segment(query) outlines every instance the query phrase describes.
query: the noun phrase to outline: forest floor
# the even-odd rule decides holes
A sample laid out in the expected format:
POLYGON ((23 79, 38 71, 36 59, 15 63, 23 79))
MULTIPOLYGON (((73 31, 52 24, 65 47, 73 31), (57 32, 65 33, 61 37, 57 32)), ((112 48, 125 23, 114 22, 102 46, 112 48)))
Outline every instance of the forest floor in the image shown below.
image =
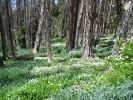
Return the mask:
POLYGON ((18 48, 17 47, 17 52, 16 52, 18 56, 31 56, 35 58, 31 60, 20 59, 22 60, 20 60, 14 61, 10 59, 8 59, 4 62, 5 64, 3 68, 0 68, 0 100, 55 100, 106 100, 112 98, 112 100, 119 100, 125 98, 131 98, 133 97, 133 85, 131 81, 127 81, 123 84, 113 84, 103 81, 102 78, 108 73, 113 70, 109 62, 106 59, 108 58, 101 58, 97 57, 85 59, 81 59, 81 49, 78 48, 69 52, 65 49, 65 45, 62 41, 58 42, 58 43, 53 40, 54 44, 52 45, 52 49, 53 59, 52 63, 48 63, 46 59, 46 49, 45 47, 41 47, 39 53, 34 55, 32 54, 32 50, 28 51, 24 49, 18 48), (132 89, 129 89, 129 87, 132 88, 132 89), (125 92, 122 91, 124 90, 125 92))

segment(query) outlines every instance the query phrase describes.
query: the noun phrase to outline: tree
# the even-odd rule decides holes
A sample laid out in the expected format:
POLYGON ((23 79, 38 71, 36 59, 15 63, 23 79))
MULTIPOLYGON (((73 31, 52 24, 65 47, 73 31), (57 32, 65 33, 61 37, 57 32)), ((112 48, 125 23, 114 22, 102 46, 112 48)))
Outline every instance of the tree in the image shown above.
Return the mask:
POLYGON ((0 1, 0 7, 1 5, 0 12, 0 29, 2 42, 2 50, 3 58, 2 56, 3 60, 6 60, 7 56, 8 58, 7 52, 6 43, 6 39, 3 26, 2 13, 2 7, 3 9, 1 2, 1 0, 0 1))
POLYGON ((50 8, 50 0, 46 0, 46 7, 45 5, 46 11, 45 15, 46 17, 46 22, 45 20, 46 24, 45 27, 46 25, 46 34, 45 32, 46 36, 45 34, 46 38, 45 37, 46 41, 47 53, 47 58, 48 62, 51 62, 52 60, 51 45, 51 22, 52 22, 50 8))
POLYGON ((42 32, 42 28, 45 26, 45 37, 47 52, 47 56, 48 62, 51 62, 52 60, 51 45, 51 23, 52 21, 51 16, 50 1, 51 0, 45 0, 47 1, 43 0, 42 1, 40 16, 39 22, 38 29, 36 37, 36 39, 33 53, 35 53, 39 52, 39 50, 41 39, 42 33, 44 33, 44 29, 42 32), (45 11, 44 10, 45 7, 45 11), (45 25, 44 24, 45 21, 45 25), (45 16, 44 14, 45 13, 45 16))
MULTIPOLYGON (((66 0, 58 0, 58 4, 57 4, 57 13, 59 15, 58 17, 59 17, 58 20, 61 23, 59 24, 59 28, 58 28, 58 36, 63 37, 66 36, 66 31, 67 31, 67 28, 66 27, 67 27, 67 22, 68 22, 68 8, 70 8, 68 7, 68 3, 66 2, 66 0), (62 9, 59 9, 62 8, 62 9)), ((68 0, 67 0, 68 1, 68 0)))
POLYGON ((96 5, 95 4, 96 0, 88 0, 90 1, 85 1, 85 8, 86 6, 85 11, 85 16, 84 31, 83 41, 82 54, 82 58, 84 58, 93 57, 92 46, 92 40, 94 35, 93 32, 93 25, 96 18, 96 13, 95 15, 96 11, 96 7, 95 9, 96 5))
POLYGON ((75 46, 75 43, 76 39, 75 41, 76 35, 77 26, 78 20, 77 22, 78 18, 79 6, 79 4, 81 0, 75 0, 75 5, 74 18, 74 23, 73 36, 73 43, 72 47, 75 48, 76 44, 75 46))
POLYGON ((119 41, 123 42, 121 41, 126 42, 130 41, 130 40, 132 37, 132 32, 133 26, 132 28, 133 20, 132 21, 133 14, 133 1, 131 2, 130 3, 128 9, 127 8, 123 15, 120 14, 120 11, 118 14, 117 12, 119 19, 121 15, 122 17, 118 27, 118 32, 115 44, 114 45, 112 50, 112 54, 113 56, 118 55, 119 55, 119 50, 120 44, 118 44, 118 40, 119 41))
POLYGON ((68 24, 67 31, 66 42, 66 46, 67 50, 70 50, 74 48, 75 46, 75 38, 76 34, 77 22, 78 16, 79 4, 79 0, 69 0, 69 9, 68 24))
POLYGON ((42 0, 41 7, 40 17, 39 21, 38 30, 36 36, 35 44, 33 53, 38 53, 39 51, 40 43, 41 41, 42 29, 44 22, 44 9, 45 5, 44 7, 45 3, 44 0, 42 0))
POLYGON ((101 18, 102 10, 102 6, 103 0, 98 0, 100 1, 94 0, 90 0, 88 1, 84 1, 84 8, 85 6, 84 10, 85 8, 84 18, 83 16, 84 22, 83 36, 82 51, 82 58, 85 59, 83 58, 93 57, 92 46, 93 46, 93 42, 98 36, 100 39, 100 34, 101 36, 100 31, 101 20, 102 16, 101 18))
POLYGON ((69 50, 73 49, 73 39, 72 41, 73 37, 73 29, 74 15, 74 0, 69 0, 69 7, 70 5, 69 10, 68 23, 67 31, 66 42, 66 49, 69 50))
POLYGON ((3 16, 3 21, 4 25, 3 23, 4 31, 6 34, 5 33, 6 37, 7 43, 8 44, 8 48, 13 59, 16 59, 14 47, 13 43, 13 39, 11 31, 11 27, 10 14, 10 9, 9 11, 10 4, 10 0, 5 0, 4 3, 3 7, 4 5, 3 13, 4 11, 3 16))
POLYGON ((38 13, 40 13, 39 9, 41 8, 39 8, 40 4, 39 6, 40 1, 36 0, 17 0, 16 3, 16 9, 17 7, 16 11, 17 15, 15 19, 16 19, 17 29, 16 27, 17 32, 15 33, 17 33, 16 38, 17 36, 17 45, 18 45, 23 48, 31 49, 33 45, 33 43, 35 36, 35 32, 36 34, 38 23, 37 25, 38 21, 38 17, 40 14, 38 13))
MULTIPOLYGON (((79 14, 75 16, 78 16, 77 22, 76 31, 75 42, 75 46, 78 46, 79 36, 81 33, 80 31, 83 17, 83 12, 84 4, 84 0, 80 0, 80 5, 78 13, 79 14)), ((78 8, 77 7, 77 9, 78 9, 78 8)))
POLYGON ((26 21, 25 18, 26 20, 25 16, 26 16, 25 8, 26 4, 25 6, 25 1, 19 0, 17 0, 16 3, 16 13, 14 13, 14 16, 16 14, 16 17, 13 19, 15 19, 14 24, 16 25, 15 29, 16 27, 15 31, 16 29, 16 34, 15 35, 16 39, 15 42, 16 40, 15 44, 16 46, 20 46, 22 48, 26 48, 26 44, 25 39, 26 41, 25 37, 26 31, 26 26, 25 25, 26 21), (24 7, 23 5, 24 3, 24 7))

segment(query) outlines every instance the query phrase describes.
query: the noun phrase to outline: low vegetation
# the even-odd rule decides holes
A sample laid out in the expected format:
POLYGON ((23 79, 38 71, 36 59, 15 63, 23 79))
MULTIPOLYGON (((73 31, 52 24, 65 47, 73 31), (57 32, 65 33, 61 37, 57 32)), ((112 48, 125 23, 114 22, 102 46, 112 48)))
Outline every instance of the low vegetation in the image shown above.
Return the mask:
MULTIPOLYGON (((53 40, 55 44, 52 45, 53 61, 52 63, 48 63, 46 59, 46 54, 42 53, 42 51, 45 51, 45 48, 41 47, 39 54, 34 55, 29 51, 19 48, 17 48, 17 55, 22 56, 31 56, 35 58, 30 60, 21 59, 16 61, 10 59, 4 60, 4 65, 0 69, 0 100, 46 100, 44 99, 51 100, 131 100, 133 97, 133 81, 132 83, 133 75, 133 66, 132 61, 133 57, 132 55, 133 45, 132 41, 122 45, 120 48, 121 51, 119 56, 114 57, 110 56, 111 52, 111 46, 106 46, 106 49, 108 49, 108 53, 101 57, 98 53, 102 53, 105 51, 101 45, 108 39, 103 39, 101 43, 94 48, 96 54, 94 58, 81 59, 81 49, 76 49, 69 52, 65 49, 65 45, 57 42, 53 40), (35 59, 36 57, 40 57, 40 59, 35 59), (127 49, 131 52, 126 52, 127 49), (102 51, 96 51, 101 50, 102 51)), ((113 37, 112 40, 113 42, 113 37)))

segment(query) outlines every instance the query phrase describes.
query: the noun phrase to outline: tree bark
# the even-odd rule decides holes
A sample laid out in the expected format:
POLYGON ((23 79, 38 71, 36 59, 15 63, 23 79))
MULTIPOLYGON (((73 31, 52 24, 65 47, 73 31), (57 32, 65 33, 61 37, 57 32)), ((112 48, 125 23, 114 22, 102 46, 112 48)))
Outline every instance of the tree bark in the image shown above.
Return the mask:
POLYGON ((77 24, 78 20, 77 22, 78 18, 79 6, 80 0, 75 0, 75 6, 76 4, 75 9, 76 9, 74 13, 75 13, 74 16, 75 14, 74 19, 74 24, 73 35, 73 39, 72 48, 75 48, 75 40, 76 34, 77 24))
POLYGON ((52 22, 50 8, 50 0, 46 0, 46 34, 45 32, 46 36, 45 34, 46 38, 46 42, 47 52, 47 58, 48 62, 52 62, 52 58, 51 47, 51 22, 52 22))
POLYGON ((0 12, 0 29, 2 42, 2 55, 3 53, 2 59, 3 61, 6 60, 7 56, 8 57, 6 45, 6 39, 4 31, 3 22, 1 14, 2 16, 2 11, 1 13, 2 9, 1 0, 0 1, 0 7, 1 5, 0 12))
POLYGON ((67 6, 64 6, 68 4, 64 2, 66 1, 64 0, 59 0, 61 1, 57 1, 60 2, 60 6, 59 7, 62 5, 64 5, 62 9, 61 10, 62 15, 59 28, 58 30, 58 34, 61 38, 62 37, 66 35, 66 31, 68 30, 66 30, 67 24, 68 17, 67 19, 68 15, 68 10, 67 12, 68 8, 67 6))
POLYGON ((31 14, 29 4, 29 0, 26 0, 25 2, 26 6, 25 4, 26 14, 26 32, 25 36, 26 46, 27 49, 31 49, 32 47, 31 40, 32 36, 31 38, 30 25, 31 20, 30 17, 31 14))
POLYGON ((42 32, 42 27, 44 23, 44 4, 45 4, 44 0, 42 0, 41 10, 40 15, 39 23, 38 27, 38 31, 37 31, 35 44, 33 53, 38 53, 39 51, 40 44, 41 40, 42 32))
POLYGON ((17 0, 16 3, 16 15, 17 13, 16 18, 16 29, 17 33, 16 31, 16 37, 15 44, 16 46, 20 46, 22 48, 26 48, 26 44, 25 39, 26 41, 25 37, 26 31, 25 33, 26 27, 25 28, 26 24, 25 26, 26 20, 25 21, 26 17, 25 19, 26 13, 26 4, 25 0, 24 1, 20 0, 17 0))
POLYGON ((83 10, 84 6, 83 8, 84 4, 84 0, 80 0, 80 7, 78 15, 77 25, 76 32, 75 42, 75 46, 79 45, 78 44, 79 36, 80 32, 79 31, 81 27, 81 24, 83 16, 83 10))
POLYGON ((69 0, 70 8, 68 20, 68 26, 66 40, 66 49, 69 50, 73 49, 73 29, 74 15, 74 0, 69 0))
POLYGON ((83 42, 82 53, 82 58, 84 59, 89 57, 93 57, 92 46, 92 40, 94 35, 93 32, 93 27, 94 21, 96 17, 95 15, 96 9, 94 5, 95 5, 95 0, 89 0, 91 1, 86 1, 85 5, 86 7, 86 12, 84 13, 86 13, 85 17, 85 21, 84 26, 85 24, 84 29, 85 27, 84 32, 83 42))
POLYGON ((6 38, 9 50, 12 57, 14 60, 16 58, 15 53, 13 42, 13 39, 11 31, 11 25, 9 11, 9 3, 10 1, 5 0, 5 2, 4 0, 5 5, 4 9, 5 7, 4 12, 4 19, 3 17, 4 21, 4 31, 6 34, 6 38))

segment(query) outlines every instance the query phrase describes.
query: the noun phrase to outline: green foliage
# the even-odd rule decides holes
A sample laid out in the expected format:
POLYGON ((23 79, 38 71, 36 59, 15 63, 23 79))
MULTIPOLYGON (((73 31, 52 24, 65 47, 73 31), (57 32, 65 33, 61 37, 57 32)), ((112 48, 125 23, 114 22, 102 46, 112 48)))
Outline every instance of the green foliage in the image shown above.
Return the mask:
POLYGON ((56 37, 52 39, 52 43, 64 43, 65 42, 65 38, 57 37, 56 37))
POLYGON ((14 60, 9 58, 6 58, 6 61, 3 61, 5 67, 9 68, 10 67, 11 67, 14 62, 14 60))
POLYGON ((51 49, 53 49, 53 53, 56 54, 60 54, 63 50, 64 47, 60 46, 56 47, 58 46, 56 46, 51 49))
POLYGON ((114 39, 113 35, 110 35, 106 36, 102 36, 102 38, 100 38, 100 40, 99 45, 98 43, 96 47, 93 47, 93 51, 95 56, 102 58, 104 58, 110 55, 111 53, 112 48, 114 44, 113 38, 114 39))
POLYGON ((73 86, 75 84, 80 84, 84 86, 88 82, 94 80, 94 77, 99 77, 99 76, 105 69, 105 65, 104 67, 105 62, 102 62, 103 60, 97 58, 93 59, 87 59, 84 61, 85 60, 75 59, 76 58, 73 59, 59 62, 54 62, 49 64, 46 60, 37 60, 31 61, 33 60, 25 61, 21 61, 23 60, 18 61, 14 61, 12 67, 6 68, 1 69, 0 74, 0 83, 1 81, 0 87, 2 87, 0 93, 0 98, 7 100, 7 98, 10 98, 10 100, 16 100, 19 98, 22 100, 34 100, 32 99, 38 100, 48 98, 57 93, 60 89, 64 89, 64 88, 73 86))
POLYGON ((58 92, 59 93, 53 96, 54 100, 88 100, 89 98, 87 94, 83 92, 77 91, 73 90, 75 89, 68 88, 67 89, 61 90, 58 92))
MULTIPOLYGON (((132 56, 129 55, 132 54, 122 51, 125 50, 132 46, 131 44, 129 47, 126 44, 123 50, 121 47, 121 56, 112 58, 106 60, 98 58, 91 58, 83 60, 84 59, 78 59, 82 56, 79 48, 70 52, 65 49, 65 45, 59 42, 52 45, 53 61, 52 63, 48 63, 46 59, 42 60, 30 60, 26 61, 23 60, 15 61, 11 64, 6 64, 10 67, 6 68, 1 68, 0 75, 0 99, 2 100, 10 98, 10 100, 41 100, 46 99, 51 97, 56 100, 96 100, 94 99, 105 100, 110 99, 114 100, 125 99, 129 99, 126 97, 132 98, 132 91, 133 85, 129 83, 133 81, 125 82, 133 78, 133 69, 131 60, 132 56), (130 62, 127 58, 127 54, 130 59, 130 62), (112 66, 111 71, 108 67, 112 66), (113 83, 109 85, 105 83, 113 83), (121 82, 120 85, 116 83, 121 82)), ((106 39, 103 38, 101 43, 102 45, 98 45, 97 47, 93 49, 97 55, 102 53, 101 57, 109 55, 113 44, 112 39, 109 41, 110 38, 106 39), (108 46, 103 48, 103 44, 108 46), (107 44, 112 43, 111 45, 107 44), (107 42, 106 45, 105 41, 107 42)), ((17 47, 17 55, 25 55, 32 56, 32 52, 17 47)), ((47 50, 45 47, 41 47, 39 54, 33 56, 45 56, 47 54, 43 52, 47 50)), ((55 39, 54 42, 58 40, 55 39)))
POLYGON ((19 99, 24 100, 34 100, 32 99, 37 100, 41 100, 45 98, 47 98, 58 91, 59 86, 60 87, 57 82, 57 81, 46 79, 42 79, 36 80, 38 79, 34 79, 30 80, 27 84, 26 82, 26 85, 24 85, 20 87, 19 87, 12 92, 11 91, 8 95, 7 93, 7 98, 10 98, 10 100, 15 100, 19 99))
POLYGON ((26 32, 26 26, 23 25, 22 20, 19 20, 19 24, 18 29, 15 36, 16 36, 17 44, 22 48, 26 48, 25 36, 26 32))
POLYGON ((112 85, 108 85, 104 84, 95 86, 95 88, 93 88, 89 86, 90 87, 85 87, 85 89, 79 89, 81 88, 77 89, 69 88, 62 90, 59 91, 58 94, 56 94, 53 96, 54 100, 131 100, 133 97, 133 82, 131 81, 126 81, 128 82, 124 82, 124 84, 116 83, 118 84, 112 85))
MULTIPOLYGON (((47 56, 46 51, 47 53, 46 48, 45 46, 40 46, 39 53, 34 54, 34 57, 46 57, 47 56)), ((33 51, 32 50, 32 52, 33 52, 33 51)))
POLYGON ((130 41, 126 43, 121 46, 121 54, 122 58, 125 58, 123 59, 130 62, 133 61, 133 41, 130 41))
POLYGON ((62 63, 67 61, 67 59, 65 58, 57 58, 53 60, 53 63, 62 63))
POLYGON ((117 45, 118 43, 119 48, 121 48, 124 42, 123 43, 123 39, 119 39, 121 40, 117 40, 117 45))
POLYGON ((19 56, 33 56, 33 50, 32 49, 30 50, 24 49, 19 46, 17 47, 16 48, 16 55, 19 56))
POLYGON ((55 56, 63 57, 63 58, 69 55, 68 54, 69 51, 66 50, 65 45, 59 43, 57 44, 53 44, 52 51, 53 56, 57 57, 55 56))
MULTIPOLYGON (((128 82, 124 82, 123 84, 118 83, 114 85, 108 85, 104 84, 100 85, 95 88, 92 89, 89 96, 90 100, 93 100, 91 99, 96 100, 131 100, 133 97, 133 82, 131 81, 126 81, 128 82)), ((89 88, 88 89, 89 91, 89 88)))
POLYGON ((117 57, 111 57, 108 59, 107 59, 109 63, 111 63, 110 67, 111 65, 113 69, 110 71, 108 70, 107 72, 102 79, 103 80, 110 83, 123 82, 125 78, 126 79, 129 79, 127 80, 132 79, 133 79, 133 61, 132 63, 133 57, 133 41, 129 42, 125 44, 122 45, 121 49, 121 53, 120 53, 121 55, 117 57))
POLYGON ((23 56, 33 56, 33 50, 28 50, 28 52, 23 56))
POLYGON ((71 52, 71 58, 81 58, 82 57, 82 53, 78 51, 73 51, 75 52, 71 52))
POLYGON ((93 50, 95 54, 93 54, 99 57, 99 58, 103 58, 109 56, 111 53, 111 49, 110 48, 106 48, 105 46, 105 48, 97 47, 95 48, 93 48, 93 50))
POLYGON ((34 54, 34 57, 46 57, 47 56, 46 53, 42 52, 44 53, 38 53, 34 54))

